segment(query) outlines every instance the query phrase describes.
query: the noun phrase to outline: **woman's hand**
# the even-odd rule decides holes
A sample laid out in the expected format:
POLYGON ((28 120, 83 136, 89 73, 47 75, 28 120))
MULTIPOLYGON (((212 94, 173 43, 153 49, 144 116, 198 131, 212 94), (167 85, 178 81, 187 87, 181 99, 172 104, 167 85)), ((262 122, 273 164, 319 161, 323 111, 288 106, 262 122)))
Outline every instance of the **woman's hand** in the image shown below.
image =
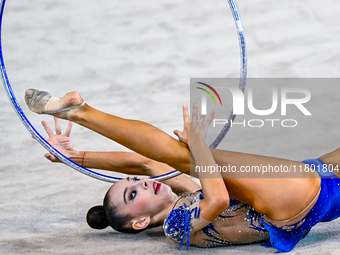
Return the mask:
MULTIPOLYGON (((62 134, 61 129, 58 118, 54 117, 55 127, 56 134, 54 134, 52 130, 45 121, 42 121, 42 125, 43 125, 49 137, 46 141, 66 157, 69 158, 75 155, 77 152, 73 147, 73 146, 69 137, 71 132, 72 126, 72 122, 69 122, 66 130, 64 134, 62 134)), ((60 162, 58 158, 50 153, 45 153, 45 157, 52 162, 60 162)))
POLYGON ((199 119, 197 118, 198 103, 194 101, 193 108, 192 117, 192 121, 190 124, 190 118, 187 105, 183 105, 183 117, 184 123, 183 132, 179 130, 175 130, 174 133, 179 139, 179 140, 187 145, 190 150, 190 135, 191 135, 196 138, 197 136, 203 138, 203 141, 207 135, 208 127, 213 119, 213 118, 215 114, 214 110, 210 115, 209 117, 205 122, 205 115, 201 115, 199 119))
POLYGON ((174 130, 174 134, 178 137, 180 141, 186 144, 190 150, 190 119, 188 111, 188 109, 187 105, 183 105, 183 117, 184 123, 183 132, 179 130, 174 130))
POLYGON ((194 139, 203 138, 201 139, 205 140, 208 130, 208 128, 215 115, 215 113, 213 110, 207 120, 205 115, 201 115, 199 118, 197 113, 198 109, 198 103, 196 102, 195 101, 193 105, 192 120, 190 126, 191 133, 191 137, 194 139))
POLYGON ((175 130, 174 133, 178 138, 181 142, 185 143, 188 147, 190 150, 190 118, 187 105, 183 105, 183 122, 184 120, 183 132, 180 130, 175 130))

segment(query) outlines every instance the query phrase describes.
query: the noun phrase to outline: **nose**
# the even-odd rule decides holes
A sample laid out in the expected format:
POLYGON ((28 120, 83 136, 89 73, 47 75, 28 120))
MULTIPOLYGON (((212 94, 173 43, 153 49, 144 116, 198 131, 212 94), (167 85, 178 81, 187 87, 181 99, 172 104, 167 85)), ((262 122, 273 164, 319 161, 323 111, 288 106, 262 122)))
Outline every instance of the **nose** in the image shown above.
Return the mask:
POLYGON ((149 188, 148 187, 148 181, 149 180, 145 179, 140 180, 142 181, 142 184, 145 189, 149 188))

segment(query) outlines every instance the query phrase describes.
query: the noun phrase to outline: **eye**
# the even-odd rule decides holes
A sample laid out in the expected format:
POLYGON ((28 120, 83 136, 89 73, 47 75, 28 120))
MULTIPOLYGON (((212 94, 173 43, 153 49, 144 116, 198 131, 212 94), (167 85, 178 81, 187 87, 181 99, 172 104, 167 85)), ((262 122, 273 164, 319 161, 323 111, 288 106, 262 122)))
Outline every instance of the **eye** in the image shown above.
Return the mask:
POLYGON ((135 198, 137 191, 133 190, 130 194, 129 199, 132 200, 135 198))
POLYGON ((137 177, 131 177, 133 178, 127 177, 127 179, 130 183, 131 180, 136 181, 134 182, 141 180, 137 177))

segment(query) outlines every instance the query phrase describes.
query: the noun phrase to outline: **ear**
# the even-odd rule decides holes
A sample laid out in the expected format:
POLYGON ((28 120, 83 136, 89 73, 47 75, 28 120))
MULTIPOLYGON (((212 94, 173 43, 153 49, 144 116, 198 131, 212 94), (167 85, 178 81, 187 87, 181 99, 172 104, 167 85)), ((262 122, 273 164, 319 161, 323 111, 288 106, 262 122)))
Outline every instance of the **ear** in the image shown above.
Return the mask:
POLYGON ((132 222, 132 228, 136 230, 139 230, 144 229, 149 225, 150 221, 150 217, 148 215, 147 217, 143 217, 138 219, 134 219, 132 222))

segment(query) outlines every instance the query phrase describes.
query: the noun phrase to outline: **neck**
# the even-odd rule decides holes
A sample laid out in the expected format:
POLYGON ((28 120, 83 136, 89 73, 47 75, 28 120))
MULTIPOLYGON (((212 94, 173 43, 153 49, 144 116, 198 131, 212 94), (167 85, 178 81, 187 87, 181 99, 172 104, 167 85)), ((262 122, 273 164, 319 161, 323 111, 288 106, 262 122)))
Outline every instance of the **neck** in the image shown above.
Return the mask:
POLYGON ((155 227, 163 225, 164 221, 168 216, 172 210, 176 203, 180 198, 180 197, 174 194, 173 195, 173 196, 169 203, 165 208, 155 215, 151 217, 151 224, 155 227))

